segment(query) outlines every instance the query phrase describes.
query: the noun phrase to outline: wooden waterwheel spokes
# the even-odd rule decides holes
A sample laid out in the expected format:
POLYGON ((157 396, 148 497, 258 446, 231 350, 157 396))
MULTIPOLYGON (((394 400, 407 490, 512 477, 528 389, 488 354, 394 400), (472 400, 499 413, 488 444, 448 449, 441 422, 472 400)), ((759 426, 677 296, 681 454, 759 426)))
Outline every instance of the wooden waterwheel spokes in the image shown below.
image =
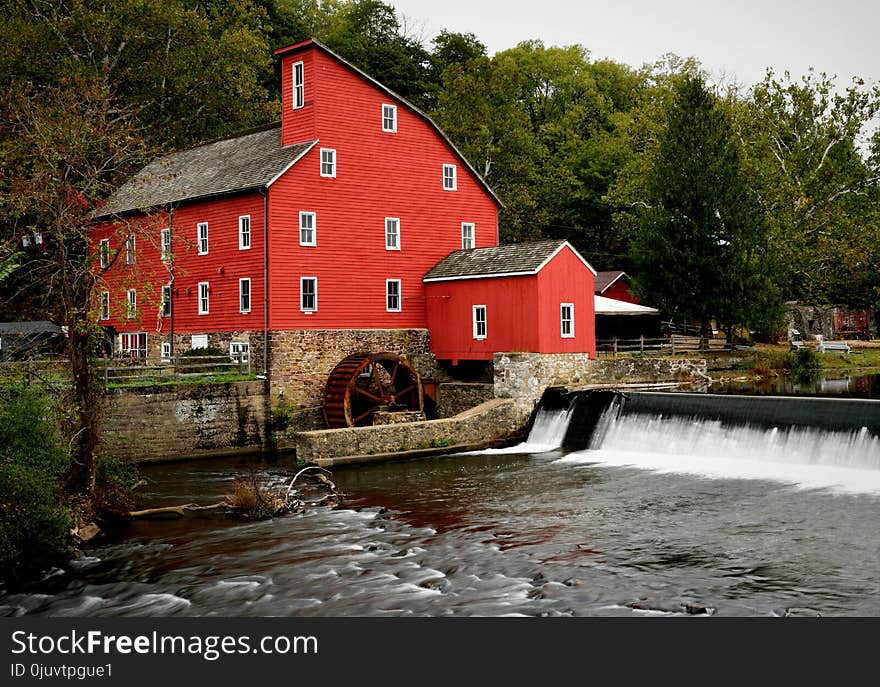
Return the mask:
POLYGON ((372 415, 378 410, 401 411, 423 411, 423 392, 418 374, 405 358, 393 353, 358 353, 347 357, 338 364, 330 374, 324 391, 324 415, 328 428, 339 428, 371 424, 372 415))

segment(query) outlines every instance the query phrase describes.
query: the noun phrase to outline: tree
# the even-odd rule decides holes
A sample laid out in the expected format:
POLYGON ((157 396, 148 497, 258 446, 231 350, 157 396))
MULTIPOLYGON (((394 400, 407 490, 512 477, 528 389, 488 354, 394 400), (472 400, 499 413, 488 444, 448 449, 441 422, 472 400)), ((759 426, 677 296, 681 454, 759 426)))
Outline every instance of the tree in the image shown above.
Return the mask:
POLYGON ((811 71, 798 81, 786 73, 779 79, 772 71, 754 88, 744 106, 738 109, 739 124, 749 176, 753 179, 770 226, 770 245, 779 265, 782 285, 788 298, 876 307, 880 279, 871 277, 871 249, 880 239, 876 218, 877 191, 880 180, 880 159, 871 155, 870 143, 863 138, 871 122, 880 111, 880 88, 867 86, 858 78, 846 89, 838 88, 833 78, 811 71))
POLYGON ((149 154, 136 123, 138 113, 121 105, 101 79, 70 78, 57 86, 14 88, 5 95, 2 137, 5 169, 0 198, 5 211, 5 229, 19 237, 28 236, 29 251, 22 256, 19 271, 27 276, 27 283, 39 285, 44 313, 66 328, 70 379, 70 435, 71 458, 67 475, 68 492, 89 497, 94 493, 100 412, 102 396, 93 363, 99 329, 95 318, 93 292, 100 274, 96 271, 95 256, 89 253, 90 218, 95 209, 124 176, 144 161, 149 154))
POLYGON ((655 147, 646 151, 648 162, 644 179, 638 227, 632 243, 633 257, 639 269, 636 285, 643 298, 657 304, 670 319, 698 320, 705 335, 711 319, 716 318, 730 326, 757 322, 765 311, 765 300, 773 296, 761 256, 765 253, 763 221, 754 195, 750 190, 743 175, 739 145, 725 104, 707 88, 701 76, 688 75, 675 85, 672 99, 665 112, 665 127, 655 147))

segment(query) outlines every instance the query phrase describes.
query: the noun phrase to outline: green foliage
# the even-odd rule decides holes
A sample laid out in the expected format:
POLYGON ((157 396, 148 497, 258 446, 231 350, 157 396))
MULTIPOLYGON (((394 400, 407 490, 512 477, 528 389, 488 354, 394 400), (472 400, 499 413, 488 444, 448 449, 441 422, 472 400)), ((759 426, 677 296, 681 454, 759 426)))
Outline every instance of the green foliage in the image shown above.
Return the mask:
POLYGON ((34 388, 21 385, 0 390, 0 581, 10 583, 21 582, 56 561, 68 552, 71 517, 69 510, 61 504, 60 482, 66 463, 66 456, 53 420, 52 410, 47 400, 34 388))
POLYGON ((286 430, 295 416, 298 408, 292 404, 282 403, 272 408, 271 413, 271 430, 278 432, 282 432, 286 430))
POLYGON ((115 457, 104 455, 99 455, 97 465, 95 496, 93 501, 95 510, 102 520, 115 517, 124 517, 133 509, 135 502, 133 491, 141 480, 140 473, 135 465, 121 461, 115 457))
POLYGON ((784 363, 784 368, 796 374, 812 373, 818 370, 822 367, 821 357, 816 350, 808 346, 804 346, 788 353, 784 363))
POLYGON ((642 177, 643 198, 632 246, 633 257, 639 270, 636 285, 642 296, 660 307, 672 320, 700 322, 705 332, 712 317, 729 326, 750 324, 763 318, 774 289, 766 274, 763 224, 755 196, 750 192, 741 167, 739 146, 725 104, 707 89, 701 77, 688 75, 673 85, 673 97, 665 109, 666 124, 656 146, 646 152, 649 160, 642 177))

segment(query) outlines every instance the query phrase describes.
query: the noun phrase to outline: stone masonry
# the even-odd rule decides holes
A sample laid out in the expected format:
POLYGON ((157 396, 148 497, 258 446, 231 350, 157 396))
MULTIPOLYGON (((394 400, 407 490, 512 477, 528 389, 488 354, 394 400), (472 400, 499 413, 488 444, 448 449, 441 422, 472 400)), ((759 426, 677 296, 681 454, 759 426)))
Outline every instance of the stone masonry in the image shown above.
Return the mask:
MULTIPOLYGON (((270 389, 273 405, 281 403, 292 405, 300 417, 320 419, 324 388, 329 374, 338 363, 349 355, 360 352, 392 352, 405 355, 421 377, 433 377, 439 373, 430 350, 428 330, 423 329, 401 330, 305 330, 275 331, 270 334, 270 389)), ((310 428, 323 426, 319 424, 310 428)))
POLYGON ((107 393, 107 407, 104 420, 102 450, 121 459, 136 462, 201 457, 260 451, 267 445, 266 426, 267 392, 266 383, 259 381, 217 384, 181 385, 112 390, 107 393))
POLYGON ((509 353, 494 355, 495 381, 494 387, 496 398, 514 398, 521 418, 527 419, 547 388, 553 386, 566 386, 570 387, 635 382, 682 381, 692 381, 706 378, 706 361, 677 358, 626 358, 591 360, 584 354, 557 354, 509 353))
MULTIPOLYGON (((303 432, 293 437, 298 459, 323 465, 331 465, 343 462, 368 462, 388 455, 421 450, 485 446, 517 435, 523 428, 512 400, 497 399, 482 404, 454 417, 421 422, 303 432)), ((279 448, 286 448, 280 442, 279 448)))

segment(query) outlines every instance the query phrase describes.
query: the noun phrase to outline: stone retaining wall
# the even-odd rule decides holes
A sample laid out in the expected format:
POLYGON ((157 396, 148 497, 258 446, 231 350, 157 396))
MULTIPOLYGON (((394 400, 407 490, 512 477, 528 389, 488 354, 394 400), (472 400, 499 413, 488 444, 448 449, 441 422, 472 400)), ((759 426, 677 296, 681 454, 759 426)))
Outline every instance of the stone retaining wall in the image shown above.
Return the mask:
POLYGON ((443 418, 453 417, 458 414, 494 398, 494 388, 493 384, 463 382, 445 382, 440 384, 438 388, 437 411, 438 417, 443 418))
POLYGON ((495 379, 494 387, 496 398, 514 398, 521 419, 526 420, 547 388, 553 386, 582 386, 637 382, 690 381, 706 378, 706 361, 680 358, 623 358, 591 360, 584 354, 560 354, 508 353, 494 355, 495 379))
POLYGON ((266 445, 266 424, 267 392, 266 383, 258 381, 218 384, 196 384, 113 390, 108 392, 101 450, 124 460, 138 462, 212 456, 263 450, 266 445))
POLYGON ((340 462, 365 462, 392 454, 435 448, 439 449, 466 446, 483 446, 515 436, 523 429, 513 400, 496 399, 482 404, 455 417, 421 422, 317 431, 299 433, 294 437, 297 459, 322 465, 330 465, 340 462))

